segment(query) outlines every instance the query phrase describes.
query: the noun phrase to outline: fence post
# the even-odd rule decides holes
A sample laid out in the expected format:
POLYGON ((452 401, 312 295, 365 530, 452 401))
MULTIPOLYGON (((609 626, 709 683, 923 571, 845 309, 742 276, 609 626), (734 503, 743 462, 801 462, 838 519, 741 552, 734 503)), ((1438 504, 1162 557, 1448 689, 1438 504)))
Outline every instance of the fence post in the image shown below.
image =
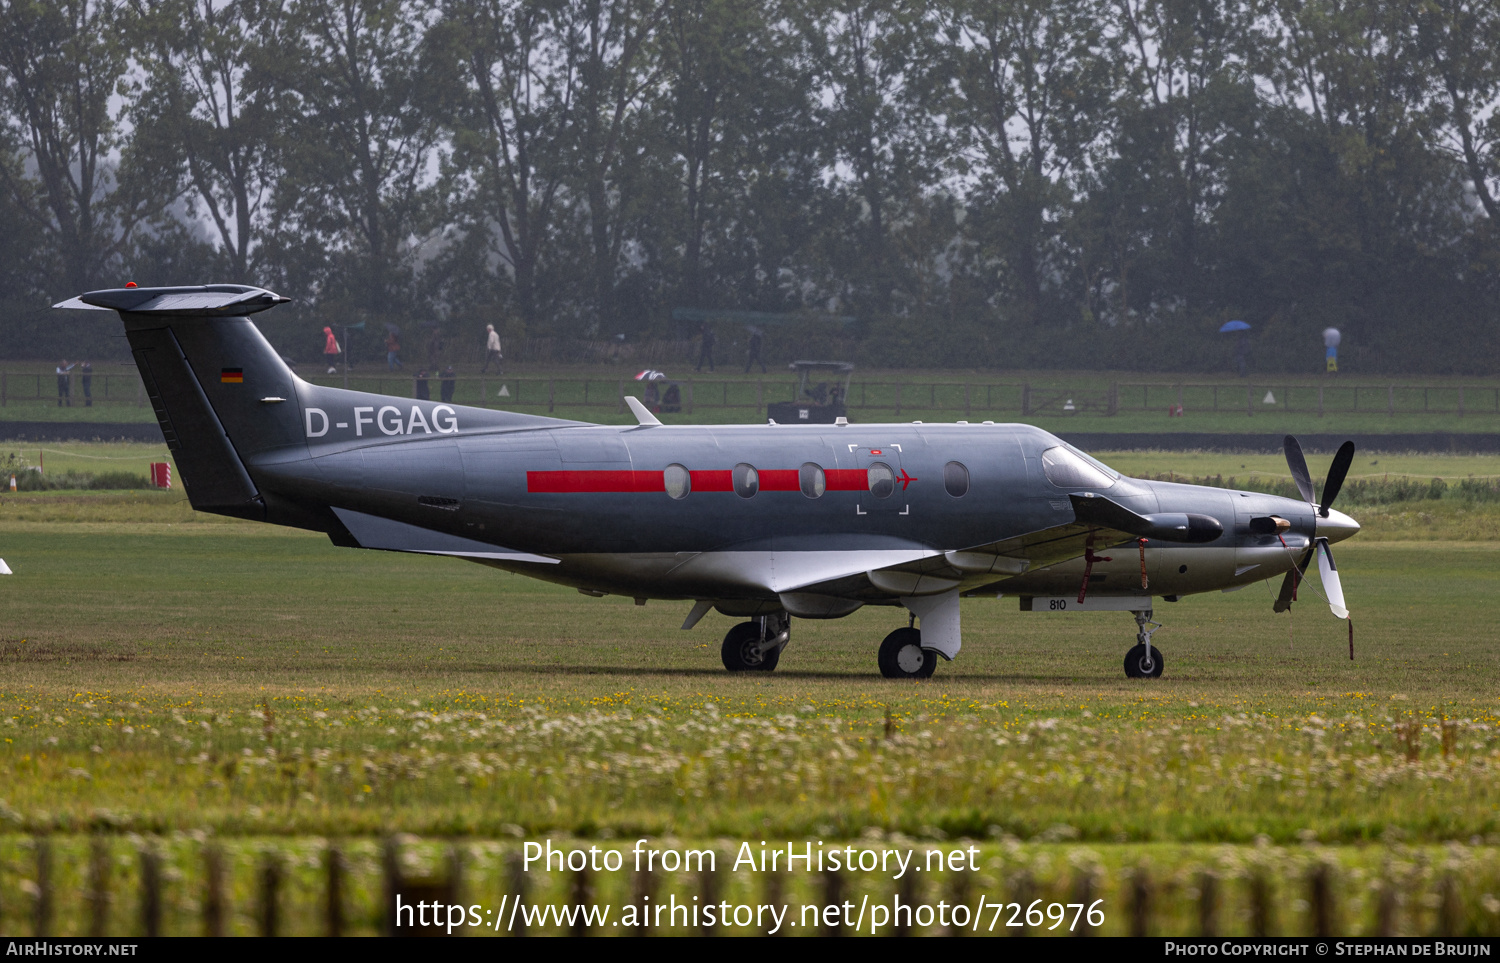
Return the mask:
POLYGON ((275 937, 279 935, 279 892, 281 884, 283 867, 278 853, 268 852, 263 859, 260 875, 260 911, 259 928, 261 937, 275 937))
POLYGON ((1199 874, 1199 929, 1201 937, 1213 937, 1218 935, 1218 877, 1210 870, 1199 874))
POLYGON ((1021 412, 1024 417, 1029 417, 1031 413, 1031 406, 1030 402, 1031 390, 1031 384, 1027 383, 1022 385, 1021 406, 1021 412))
POLYGON ((1394 385, 1388 385, 1388 417, 1394 417, 1394 385))
POLYGON ((1324 386, 1320 384, 1318 388, 1318 417, 1324 417, 1324 386))
POLYGON ((549 378, 548 387, 549 385, 548 396, 548 413, 553 412, 555 407, 555 378, 549 378))
POLYGON ((630 935, 637 936, 653 936, 655 931, 652 922, 651 906, 656 894, 656 875, 649 869, 633 873, 632 884, 632 901, 642 910, 630 935))
POLYGON ((1331 936, 1336 928, 1334 901, 1332 890, 1332 873, 1328 863, 1319 861, 1310 874, 1309 883, 1309 899, 1313 920, 1314 936, 1323 937, 1331 936))
MULTIPOLYGON (((513 903, 524 901, 528 893, 528 875, 525 870, 522 854, 516 850, 506 855, 505 861, 508 893, 513 903)), ((513 915, 517 926, 511 935, 520 936, 527 936, 525 915, 517 913, 513 915)))
POLYGON ((688 415, 693 413, 694 399, 694 383, 690 378, 687 384, 687 393, 686 406, 688 415))
MULTIPOLYGON (((698 881, 702 906, 714 906, 720 902, 720 893, 719 878, 715 868, 701 868, 698 881)), ((699 936, 712 937, 718 935, 718 925, 708 923, 706 913, 699 931, 699 936)), ((717 855, 716 852, 714 863, 716 867, 717 855)))
MULTIPOLYGON (((823 874, 823 902, 825 906, 834 906, 842 904, 844 897, 843 879, 837 871, 829 870, 823 874)), ((831 928, 824 926, 820 928, 820 936, 836 937, 845 935, 843 915, 839 914, 837 923, 831 928)))
POLYGON ((327 883, 325 906, 325 937, 342 937, 344 932, 343 898, 345 863, 343 854, 338 844, 330 844, 325 855, 325 863, 327 883))
POLYGON ((1464 416, 1464 388, 1461 384, 1458 388, 1458 417, 1461 418, 1464 416))
POLYGON ((1252 936, 1261 937, 1270 936, 1273 928, 1273 907, 1268 876, 1264 866, 1259 866, 1252 873, 1250 880, 1250 928, 1252 936))
POLYGON ((1130 919, 1129 935, 1133 937, 1145 937, 1149 936, 1152 905, 1152 884, 1146 864, 1141 863, 1130 874, 1130 901, 1129 905, 1130 919))
POLYGON ((757 422, 764 416, 764 406, 763 379, 758 377, 756 389, 757 422))
POLYGON ((1253 386, 1247 384, 1246 389, 1247 412, 1247 416, 1253 417, 1253 386))
POLYGON ((109 855, 107 839, 103 834, 95 833, 91 840, 88 901, 90 905, 89 937, 102 937, 107 929, 109 896, 108 889, 109 855))
POLYGON ((1095 900, 1094 894, 1096 889, 1095 870, 1093 866, 1086 866, 1081 869, 1075 884, 1073 902, 1081 904, 1086 910, 1078 917, 1074 935, 1084 937, 1096 935, 1093 926, 1088 922, 1087 909, 1095 900))
POLYGON ((1183 385, 1179 383, 1177 386, 1177 407, 1180 414, 1183 410, 1183 385))
POLYGON ((34 905, 34 936, 43 937, 50 935, 53 905, 52 867, 53 863, 50 841, 47 836, 37 836, 34 841, 36 884, 37 889, 34 905))
POLYGON ((205 849, 204 855, 205 865, 204 935, 211 938, 223 937, 225 933, 225 907, 223 853, 218 844, 210 842, 205 849))
POLYGON ((1118 414, 1119 410, 1119 386, 1118 382, 1111 382, 1108 397, 1107 415, 1114 416, 1118 414))
POLYGON ((626 410, 625 391, 625 381, 622 377, 619 381, 618 392, 618 404, 617 411, 622 413, 626 410))
POLYGON ((898 418, 901 412, 902 394, 902 387, 900 382, 898 381, 895 386, 895 414, 898 418))
POLYGON ((971 412, 970 387, 968 383, 964 383, 963 387, 965 418, 969 419, 971 412))
POLYGON ((0 373, 0 407, 7 405, 8 380, 8 373, 0 373))
POLYGON ((141 894, 140 899, 141 925, 145 935, 149 937, 158 937, 161 931, 161 887, 160 858, 152 843, 148 840, 139 852, 141 894))
MULTIPOLYGON (((572 901, 575 906, 587 906, 593 902, 593 890, 588 869, 584 868, 577 871, 574 876, 572 891, 572 901)), ((580 911, 574 918, 569 936, 584 937, 588 935, 588 916, 580 911)))

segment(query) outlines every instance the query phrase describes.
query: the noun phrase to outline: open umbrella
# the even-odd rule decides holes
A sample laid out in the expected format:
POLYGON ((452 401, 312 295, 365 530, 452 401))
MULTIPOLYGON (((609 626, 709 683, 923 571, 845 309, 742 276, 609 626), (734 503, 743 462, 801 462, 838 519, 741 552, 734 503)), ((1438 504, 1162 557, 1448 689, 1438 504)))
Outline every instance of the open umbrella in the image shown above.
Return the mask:
POLYGON ((386 322, 384 326, 388 333, 393 334, 399 334, 400 330, 399 326, 393 323, 386 322))
POLYGON ((1221 333, 1249 331, 1252 326, 1241 320, 1232 320, 1223 324, 1218 330, 1221 333))
POLYGON ((645 369, 634 376, 634 380, 641 381, 667 380, 665 373, 655 369, 645 369))

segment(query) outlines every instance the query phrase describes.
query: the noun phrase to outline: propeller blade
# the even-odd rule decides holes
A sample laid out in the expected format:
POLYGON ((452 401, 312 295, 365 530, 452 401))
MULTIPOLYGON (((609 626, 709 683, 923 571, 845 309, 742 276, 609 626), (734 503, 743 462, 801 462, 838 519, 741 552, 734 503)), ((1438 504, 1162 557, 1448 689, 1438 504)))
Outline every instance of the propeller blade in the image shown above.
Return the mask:
POLYGON ((1337 452, 1331 465, 1324 487, 1319 513, 1323 517, 1328 517, 1330 507, 1340 491, 1351 466, 1355 451, 1355 447, 1352 441, 1346 441, 1337 452))
POLYGON ((1332 612, 1338 619, 1349 619, 1349 611, 1346 606, 1339 576, 1331 551, 1328 540, 1324 538, 1317 538, 1316 543, 1320 577, 1332 612))
POLYGON ((1296 563, 1295 570, 1288 572, 1284 579, 1278 596, 1273 607, 1274 611, 1278 613, 1289 610, 1296 594, 1296 588, 1300 580, 1305 577, 1305 573, 1312 560, 1312 556, 1314 549, 1310 547, 1296 563))
POLYGON ((1288 435, 1284 437, 1284 448, 1287 461, 1295 483, 1304 500, 1311 505, 1316 504, 1316 500, 1312 483, 1306 460, 1299 443, 1294 436, 1288 435))

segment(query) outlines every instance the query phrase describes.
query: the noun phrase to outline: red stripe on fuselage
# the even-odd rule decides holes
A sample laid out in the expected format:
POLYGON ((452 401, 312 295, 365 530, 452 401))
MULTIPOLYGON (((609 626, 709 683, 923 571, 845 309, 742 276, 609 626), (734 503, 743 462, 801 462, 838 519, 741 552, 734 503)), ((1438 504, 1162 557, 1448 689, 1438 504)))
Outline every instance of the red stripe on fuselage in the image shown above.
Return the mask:
POLYGON ((527 488, 529 493, 613 493, 664 492, 663 471, 600 470, 588 471, 527 471, 527 488))
MULTIPOLYGON (((647 493, 664 491, 663 471, 600 470, 527 471, 527 489, 529 493, 647 493)), ((868 491, 868 475, 864 469, 825 469, 827 491, 868 491)), ((691 475, 691 491, 700 493, 733 491, 732 470, 692 470, 691 475)), ((800 491, 799 469, 764 469, 758 471, 760 491, 788 492, 800 491)))

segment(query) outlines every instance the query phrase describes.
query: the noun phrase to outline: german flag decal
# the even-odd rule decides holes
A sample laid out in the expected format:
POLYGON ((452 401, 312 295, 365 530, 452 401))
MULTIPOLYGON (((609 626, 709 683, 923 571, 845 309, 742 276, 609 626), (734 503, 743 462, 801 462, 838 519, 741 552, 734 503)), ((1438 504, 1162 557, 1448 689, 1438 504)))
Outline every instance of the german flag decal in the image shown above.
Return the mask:
POLYGON ((243 383, 243 369, 238 367, 232 368, 221 368, 221 383, 230 384, 239 384, 243 383))

